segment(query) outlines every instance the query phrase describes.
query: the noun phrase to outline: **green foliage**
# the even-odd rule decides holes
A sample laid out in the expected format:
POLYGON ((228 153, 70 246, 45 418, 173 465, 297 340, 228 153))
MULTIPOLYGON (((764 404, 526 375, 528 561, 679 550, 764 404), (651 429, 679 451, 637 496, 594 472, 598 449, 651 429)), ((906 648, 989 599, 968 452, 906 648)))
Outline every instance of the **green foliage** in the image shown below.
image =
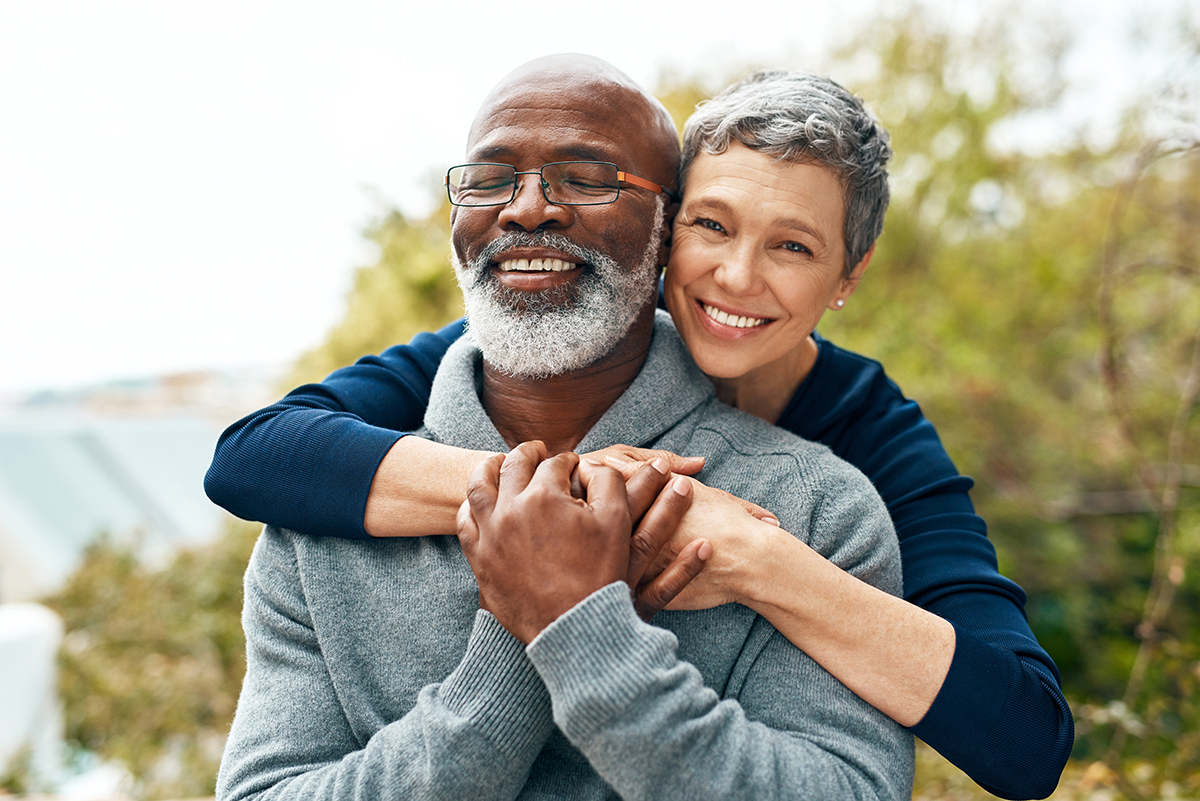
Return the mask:
POLYGON ((870 271, 843 314, 825 316, 822 334, 879 360, 934 421, 957 465, 978 482, 973 496, 999 552, 1002 570, 1028 590, 1030 623, 1061 669, 1065 687, 1081 711, 1075 757, 1116 767, 1111 784, 1127 798, 1141 797, 1150 781, 1191 781, 1200 762, 1195 733, 1200 727, 1196 682, 1200 664, 1200 583, 1196 578, 1196 513, 1199 508, 1200 417, 1186 399, 1200 331, 1200 149, 1163 153, 1132 113, 1122 136, 1102 151, 1071 140, 1040 156, 1002 148, 1006 136, 1057 100, 1056 50, 1032 71, 1012 25, 982 25, 974 36, 932 28, 919 15, 885 23, 846 51, 847 63, 873 51, 879 61, 853 89, 868 99, 892 133, 895 152, 893 204, 870 271), (1156 619, 1146 599, 1153 585, 1167 602, 1156 619), (1173 506, 1160 501, 1175 486, 1173 506))
POLYGON ((8 761, 6 765, 0 766, 0 798, 7 794, 21 795, 29 792, 36 783, 33 776, 32 763, 32 752, 28 745, 24 745, 8 761))
POLYGON ((223 743, 231 723, 245 665, 244 642, 240 624, 243 573, 259 526, 238 521, 230 523, 221 541, 209 547, 182 552, 161 568, 146 567, 133 548, 104 539, 91 546, 67 586, 47 603, 62 616, 67 633, 60 659, 60 684, 68 743, 124 765, 138 781, 145 798, 211 796, 223 743))
POLYGON ((289 386, 316 380, 366 354, 377 353, 397 343, 405 342, 419 332, 438 328, 462 315, 461 298, 449 259, 449 203, 445 199, 439 208, 423 221, 409 221, 399 211, 391 210, 368 229, 365 236, 379 248, 376 263, 357 271, 344 318, 330 333, 325 343, 302 356, 292 375, 289 386))

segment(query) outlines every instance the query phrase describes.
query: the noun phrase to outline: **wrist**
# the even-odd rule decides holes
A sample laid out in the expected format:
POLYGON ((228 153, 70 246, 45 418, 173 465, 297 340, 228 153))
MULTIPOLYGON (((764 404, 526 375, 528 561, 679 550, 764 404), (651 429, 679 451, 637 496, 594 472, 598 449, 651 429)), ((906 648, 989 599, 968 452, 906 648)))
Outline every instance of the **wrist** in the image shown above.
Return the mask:
POLYGON ((780 599, 789 599, 788 608, 794 612, 794 602, 806 585, 804 578, 811 570, 809 562, 813 559, 824 560, 803 542, 781 528, 764 526, 759 535, 753 538, 752 551, 743 559, 738 584, 740 602, 768 618, 771 612, 778 610, 780 599))

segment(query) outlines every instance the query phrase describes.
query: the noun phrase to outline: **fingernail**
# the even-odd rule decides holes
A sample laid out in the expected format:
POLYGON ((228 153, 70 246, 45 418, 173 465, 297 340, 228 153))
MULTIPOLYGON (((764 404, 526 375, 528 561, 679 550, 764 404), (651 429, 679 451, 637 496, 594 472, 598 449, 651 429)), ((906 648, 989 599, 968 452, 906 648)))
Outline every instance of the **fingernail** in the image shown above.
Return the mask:
POLYGON ((610 465, 619 466, 623 466, 628 464, 632 461, 623 457, 612 455, 605 455, 605 463, 610 465))
POLYGON ((661 457, 657 457, 650 463, 653 468, 661 474, 666 475, 669 471, 670 467, 668 462, 661 457))
POLYGON ((703 541, 697 550, 697 557, 702 561, 707 561, 710 557, 712 553, 712 547, 707 541, 703 541))
POLYGON ((767 523, 776 527, 781 526, 777 518, 768 516, 768 517, 761 518, 762 522, 767 523))
POLYGON ((685 477, 679 476, 671 482, 671 489, 677 494, 685 497, 691 493, 691 484, 685 477))

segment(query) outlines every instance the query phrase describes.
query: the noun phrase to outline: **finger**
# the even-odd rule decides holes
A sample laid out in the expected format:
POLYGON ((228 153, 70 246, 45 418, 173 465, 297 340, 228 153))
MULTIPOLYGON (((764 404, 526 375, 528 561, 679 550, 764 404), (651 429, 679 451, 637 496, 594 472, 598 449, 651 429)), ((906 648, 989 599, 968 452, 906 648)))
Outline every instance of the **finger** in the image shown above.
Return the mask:
POLYGON ((488 518, 495 506, 498 495, 500 475, 505 458, 505 454, 496 454, 479 463, 471 473, 468 483, 465 503, 469 505, 472 514, 484 519, 488 518))
POLYGON ((648 622, 686 588, 689 583, 701 573, 712 552, 711 545, 705 540, 696 540, 686 546, 669 566, 652 581, 636 588, 634 601, 635 609, 644 622, 648 622))
POLYGON ((628 537, 632 527, 625 481, 619 472, 605 466, 598 466, 587 463, 580 463, 579 478, 584 490, 586 501, 606 531, 621 533, 624 537, 628 537))
POLYGON ((626 485, 631 519, 638 522, 651 507, 668 481, 669 469, 667 462, 661 458, 657 458, 639 467, 632 477, 626 477, 626 485))
POLYGON ((724 490, 709 487, 701 482, 700 486, 704 488, 702 492, 714 492, 720 497, 735 503, 753 517, 761 521, 778 527, 780 524, 776 516, 768 510, 752 502, 743 499, 724 490))
POLYGON ((601 464, 612 468, 616 470, 627 480, 631 479, 636 472, 641 468, 644 462, 629 459, 623 456, 611 454, 607 454, 603 458, 602 462, 593 462, 596 464, 601 464))
POLYGON ((557 493, 571 494, 572 477, 579 463, 579 456, 572 452, 565 452, 543 460, 537 467, 534 474, 529 483, 529 487, 541 486, 557 493))
POLYGON ((696 457, 682 456, 670 451, 661 449, 650 449, 622 446, 607 454, 616 461, 637 462, 646 462, 658 458, 666 460, 672 472, 687 475, 693 475, 702 469, 705 462, 704 457, 696 457))
POLYGON ((774 514, 768 510, 752 502, 739 498, 736 496, 730 496, 737 500, 746 510, 750 514, 761 521, 777 526, 781 525, 774 514))
POLYGON ((676 477, 660 492, 651 508, 641 520, 631 540, 627 583, 634 587, 655 577, 661 570, 648 574, 648 570, 657 560, 663 547, 674 533, 681 519, 691 505, 692 495, 690 481, 683 477, 676 477))
POLYGON ((545 457, 545 445, 539 441, 529 441, 518 445, 506 454, 499 475, 499 490, 505 494, 518 494, 528 486, 538 466, 545 457))
POLYGON ((463 551, 469 561, 478 543, 480 533, 476 519, 472 513, 470 500, 465 500, 460 506, 456 515, 456 522, 458 538, 463 551))

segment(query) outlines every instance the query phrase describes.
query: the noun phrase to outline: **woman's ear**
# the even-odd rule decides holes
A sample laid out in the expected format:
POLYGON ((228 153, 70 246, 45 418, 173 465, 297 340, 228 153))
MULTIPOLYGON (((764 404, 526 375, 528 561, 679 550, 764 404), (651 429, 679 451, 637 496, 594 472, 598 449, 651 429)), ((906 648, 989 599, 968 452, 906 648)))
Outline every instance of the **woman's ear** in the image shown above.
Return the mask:
POLYGON ((831 310, 839 310, 845 307, 846 303, 855 290, 858 284, 868 267, 874 252, 875 247, 874 243, 857 265, 853 269, 848 277, 844 278, 839 289, 828 306, 831 310))

